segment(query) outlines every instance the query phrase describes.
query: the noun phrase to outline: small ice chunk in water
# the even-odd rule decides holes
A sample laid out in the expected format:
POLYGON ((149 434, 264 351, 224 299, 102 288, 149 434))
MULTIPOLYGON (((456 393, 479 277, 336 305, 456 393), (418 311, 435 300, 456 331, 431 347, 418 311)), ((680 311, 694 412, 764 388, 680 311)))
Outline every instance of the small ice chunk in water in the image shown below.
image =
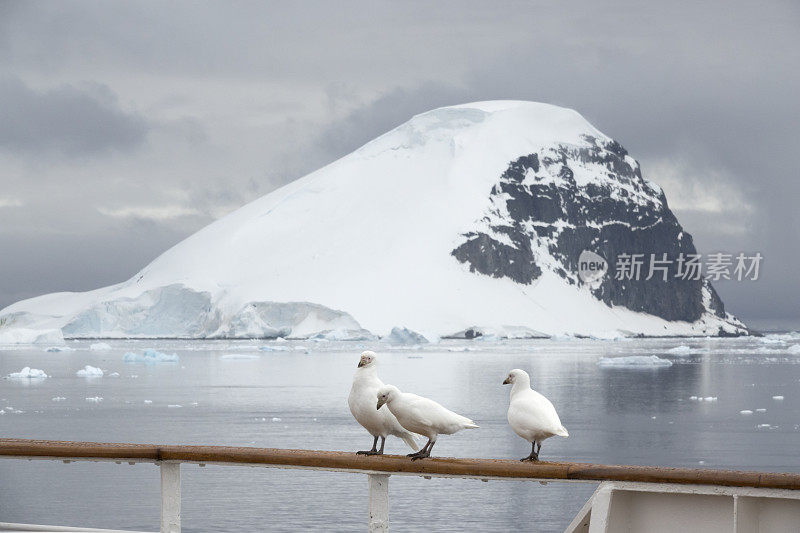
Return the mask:
POLYGON ((147 400, 147 399, 142 402, 146 404, 151 404, 153 403, 152 400, 147 400))
POLYGON ((53 346, 46 348, 45 352, 63 352, 74 351, 74 349, 70 347, 64 346, 53 346))
POLYGON ((224 360, 256 360, 260 358, 260 356, 255 354, 237 353, 230 353, 228 354, 223 354, 220 358, 224 360))
POLYGON ((105 374, 102 369, 90 365, 86 365, 83 369, 77 371, 76 376, 81 377, 92 378, 97 377, 101 377, 105 374))
POLYGON ((757 408, 755 411, 759 413, 764 413, 768 410, 764 408, 757 408))
POLYGON ((274 422, 278 422, 282 421, 282 419, 277 417, 273 417, 272 420, 274 422))
POLYGON ((772 399, 777 401, 781 401, 784 400, 784 396, 780 395, 776 395, 778 396, 772 396, 772 399))
POLYGON ((751 410, 741 410, 740 413, 742 415, 752 415, 753 413, 753 411, 751 410))
POLYGON ((43 370, 33 368, 25 366, 21 371, 8 374, 7 377, 9 379, 43 379, 49 377, 43 370))
POLYGON ((108 377, 116 378, 121 376, 120 375, 118 372, 113 372, 108 375, 108 377))
POLYGON ((112 348, 110 344, 103 342, 100 342, 96 343, 92 343, 89 348, 90 350, 95 351, 102 351, 111 350, 112 348))
POLYGON ((93 403, 98 403, 104 400, 102 399, 104 398, 97 396, 93 397, 87 397, 86 396, 85 401, 93 403))
POLYGON ((64 397, 58 396, 52 398, 51 401, 55 402, 59 402, 64 401, 67 399, 64 397))
POLYGON ((698 397, 696 396, 691 396, 689 399, 693 401, 694 401, 698 400, 698 397))
POLYGON ((771 425, 769 424, 758 424, 757 428, 762 429, 772 428, 771 427, 771 425))
POLYGON ((182 408, 182 405, 178 404, 170 404, 169 403, 168 408, 182 408))

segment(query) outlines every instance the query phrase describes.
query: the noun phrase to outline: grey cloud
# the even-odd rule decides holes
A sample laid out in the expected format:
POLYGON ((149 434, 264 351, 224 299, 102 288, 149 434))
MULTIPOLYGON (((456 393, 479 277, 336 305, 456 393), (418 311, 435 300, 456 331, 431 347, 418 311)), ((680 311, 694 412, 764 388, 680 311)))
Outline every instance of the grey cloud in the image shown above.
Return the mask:
MULTIPOLYGON (((40 173, 15 160, 2 160, 6 128, 0 121, 0 167, 8 195, 24 200, 30 216, 15 227, 22 234, 26 225, 64 226, 64 240, 96 239, 97 248, 84 247, 85 264, 101 258, 104 245, 120 256, 93 280, 74 269, 39 269, 50 285, 43 288, 19 269, 11 274, 42 291, 64 288, 88 288, 126 278, 176 240, 210 220, 206 217, 184 217, 147 226, 158 234, 151 244, 137 241, 142 221, 107 220, 93 208, 182 204, 209 213, 243 203, 334 160, 419 113, 436 107, 478 100, 509 98, 543 101, 576 109, 597 127, 622 143, 642 163, 645 174, 656 181, 659 163, 679 159, 685 164, 671 187, 733 189, 753 208, 746 216, 731 205, 713 214, 689 210, 676 212, 702 251, 763 252, 765 260, 761 282, 717 285, 730 310, 747 318, 793 317, 800 326, 800 288, 795 272, 800 257, 797 164, 800 142, 796 125, 800 118, 800 6, 795 2, 733 2, 622 3, 581 3, 568 10, 536 3, 428 2, 312 3, 243 3, 232 9, 209 3, 129 3, 75 2, 71 4, 0 2, 0 68, 27 80, 41 80, 52 90, 39 92, 27 87, 24 117, 33 116, 41 134, 17 139, 14 151, 31 153, 64 150, 66 121, 57 121, 55 141, 41 127, 43 110, 57 108, 51 101, 79 95, 90 101, 81 117, 103 116, 71 150, 93 163, 113 148, 126 157, 86 169, 54 162, 44 169, 49 176, 65 175, 63 189, 47 189, 48 203, 30 199, 41 192, 29 182, 40 173), (139 104, 147 92, 144 117, 123 111, 110 92, 77 84, 76 80, 96 80, 139 104), (231 129, 229 125, 244 119, 240 107, 252 110, 255 129, 231 129), (122 124, 119 136, 98 134, 97 123, 122 124), (207 96, 230 93, 230 110, 207 96), (59 202, 72 204, 67 217, 59 211, 59 202), (235 107, 240 94, 253 105, 235 107), (92 227, 108 223, 107 231, 93 232, 92 227), (724 229, 745 226, 745 234, 724 229), (131 246, 114 248, 128 239, 131 246)), ((53 245, 42 235, 5 244, 18 255, 46 265, 46 253, 32 248, 53 245)))
POLYGON ((8 151, 37 154, 55 152, 68 156, 92 154, 113 149, 124 150, 137 147, 144 142, 150 125, 142 118, 120 109, 113 95, 106 87, 95 85, 89 90, 65 85, 46 91, 36 91, 16 77, 0 78, 0 100, 3 104, 0 108, 0 147, 8 151))

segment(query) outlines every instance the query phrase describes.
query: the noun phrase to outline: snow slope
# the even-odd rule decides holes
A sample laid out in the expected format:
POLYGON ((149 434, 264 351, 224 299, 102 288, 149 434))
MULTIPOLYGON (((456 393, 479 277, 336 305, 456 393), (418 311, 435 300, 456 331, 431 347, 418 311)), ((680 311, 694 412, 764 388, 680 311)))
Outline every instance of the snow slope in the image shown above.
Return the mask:
MULTIPOLYGON (((541 274, 530 283, 474 272, 450 253, 465 240, 463 235, 485 224, 484 213, 492 213, 492 190, 511 162, 523 156, 563 147, 586 147, 588 138, 613 143, 575 111, 541 103, 496 101, 441 108, 420 115, 335 162, 265 196, 216 221, 165 252, 127 282, 85 293, 52 294, 18 302, 0 312, 0 340, 4 330, 61 328, 65 337, 308 337, 336 329, 336 338, 365 338, 366 334, 387 335, 395 325, 437 337, 476 326, 484 331, 504 331, 511 326, 551 334, 565 333, 604 336, 616 331, 652 335, 700 335, 744 331, 744 327, 729 315, 718 316, 707 305, 698 321, 675 321, 602 302, 588 287, 566 281, 545 248, 538 251, 541 274)), ((575 163, 576 186, 612 181, 612 194, 631 185, 591 165, 575 163)), ((651 185, 622 195, 642 204, 642 195, 662 194, 658 186, 651 185)))

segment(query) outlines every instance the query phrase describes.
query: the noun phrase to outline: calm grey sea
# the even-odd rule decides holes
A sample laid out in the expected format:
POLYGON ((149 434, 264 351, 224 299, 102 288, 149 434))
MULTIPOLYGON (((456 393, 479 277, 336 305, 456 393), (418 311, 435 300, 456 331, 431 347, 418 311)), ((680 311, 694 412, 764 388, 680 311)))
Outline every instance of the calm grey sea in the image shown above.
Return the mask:
MULTIPOLYGON (((72 351, 46 352, 45 347, 0 349, 0 376, 31 366, 52 376, 42 380, 0 379, 0 435, 7 437, 120 442, 235 445, 355 451, 371 446, 371 438, 349 415, 346 399, 360 351, 370 348, 379 352, 381 379, 408 391, 428 396, 481 424, 481 429, 441 437, 434 451, 439 456, 519 458, 528 454, 529 446, 510 431, 505 419, 509 389, 501 385, 509 368, 528 369, 534 387, 553 401, 571 437, 546 440, 541 453, 544 460, 783 471, 800 471, 800 347, 800 335, 788 334, 755 339, 549 340, 521 341, 448 341, 419 348, 390 348, 379 343, 116 341, 108 351, 89 350, 90 342, 69 342, 72 351), (641 369, 600 367, 599 358, 650 354, 673 361, 673 366, 641 369), (148 348, 179 355, 179 363, 124 363, 125 352, 139 353, 148 348), (86 364, 104 369, 106 377, 92 379, 75 376, 86 364), (264 344, 291 351, 260 351, 264 344), (691 397, 717 398, 701 402, 691 397)), ((183 466, 183 521, 184 531, 364 531, 367 525, 367 481, 364 475, 214 466, 183 466)), ((159 472, 155 466, 0 460, 0 521, 154 530, 159 529, 159 472)), ((390 482, 392 531, 562 531, 595 488, 590 484, 481 481, 393 477, 390 482)), ((407 453, 400 441, 389 440, 387 452, 407 453)))

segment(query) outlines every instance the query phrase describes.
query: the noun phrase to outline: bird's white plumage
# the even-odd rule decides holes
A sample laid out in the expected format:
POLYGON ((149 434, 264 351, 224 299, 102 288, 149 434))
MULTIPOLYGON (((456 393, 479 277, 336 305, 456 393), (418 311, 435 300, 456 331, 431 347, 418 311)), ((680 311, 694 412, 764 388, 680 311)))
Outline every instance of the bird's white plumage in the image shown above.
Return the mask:
POLYGON ((376 410, 377 392, 386 385, 377 376, 377 358, 374 352, 367 351, 362 353, 362 362, 369 361, 356 370, 348 399, 349 408, 356 421, 366 429, 373 437, 377 436, 385 438, 390 435, 400 438, 416 452, 418 445, 412 434, 401 426, 390 410, 384 409, 376 410))
POLYGON ((527 441, 540 443, 545 439, 554 436, 568 437, 569 435, 566 429, 562 424, 553 405, 546 397, 530 388, 530 377, 524 370, 515 369, 510 372, 509 379, 513 379, 509 406, 507 415, 509 424, 515 433, 527 441))
POLYGON ((410 393, 403 393, 396 387, 388 385, 378 391, 379 400, 385 394, 385 404, 401 425, 407 430, 427 437, 432 442, 436 442, 438 434, 452 434, 463 429, 470 429, 479 427, 470 419, 447 409, 433 400, 410 393))

